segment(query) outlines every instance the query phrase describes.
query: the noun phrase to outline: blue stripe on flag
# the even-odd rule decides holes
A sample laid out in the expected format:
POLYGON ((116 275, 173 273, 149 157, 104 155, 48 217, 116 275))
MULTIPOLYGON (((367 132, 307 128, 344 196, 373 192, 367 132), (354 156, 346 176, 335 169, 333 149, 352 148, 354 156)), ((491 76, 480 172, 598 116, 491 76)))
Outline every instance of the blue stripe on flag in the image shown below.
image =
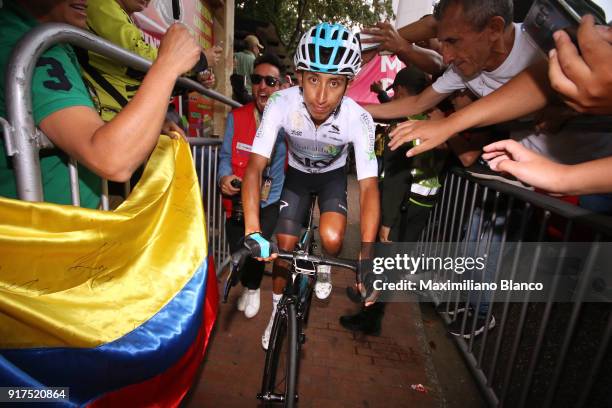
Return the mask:
POLYGON ((180 359, 196 338, 203 319, 203 308, 206 289, 207 261, 205 260, 182 290, 165 306, 145 323, 119 339, 95 348, 63 348, 9 349, 0 350, 0 378, 3 386, 55 386, 70 387, 70 400, 80 404, 90 401, 106 393, 134 383, 138 383, 162 373, 180 359))

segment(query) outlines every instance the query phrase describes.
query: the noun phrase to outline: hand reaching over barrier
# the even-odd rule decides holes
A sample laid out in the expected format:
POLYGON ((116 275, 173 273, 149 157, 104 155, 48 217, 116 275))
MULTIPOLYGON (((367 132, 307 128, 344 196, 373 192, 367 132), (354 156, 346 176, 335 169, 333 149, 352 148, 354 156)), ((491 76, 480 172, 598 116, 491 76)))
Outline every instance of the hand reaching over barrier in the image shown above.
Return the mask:
POLYGON ((406 156, 411 157, 432 149, 442 144, 456 133, 448 119, 430 120, 424 121, 420 120, 414 121, 410 120, 399 124, 390 134, 392 139, 389 145, 391 150, 395 150, 402 145, 417 140, 416 146, 407 151, 406 156))
POLYGON ((608 177, 602 177, 602 174, 608 174, 612 168, 612 156, 573 165, 565 165, 554 162, 530 150, 514 140, 503 140, 484 147, 483 158, 488 161, 491 170, 509 173, 521 181, 535 187, 546 191, 550 193, 568 195, 579 195, 603 193, 608 193, 612 191, 612 179, 608 177))

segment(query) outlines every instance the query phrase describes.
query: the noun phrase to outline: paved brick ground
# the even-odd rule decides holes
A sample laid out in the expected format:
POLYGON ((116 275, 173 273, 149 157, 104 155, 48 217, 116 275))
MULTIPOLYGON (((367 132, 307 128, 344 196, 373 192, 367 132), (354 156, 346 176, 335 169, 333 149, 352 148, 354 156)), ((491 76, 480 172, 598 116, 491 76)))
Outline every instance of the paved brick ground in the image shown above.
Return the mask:
MULTIPOLYGON (((339 315, 356 312, 358 306, 350 302, 343 292, 355 280, 350 271, 337 270, 334 274, 334 291, 327 301, 313 300, 309 324, 306 330, 306 342, 302 349, 298 389, 300 408, 319 407, 434 407, 442 405, 437 378, 431 362, 430 349, 425 342, 419 306, 414 303, 392 303, 387 306, 381 337, 357 335, 342 328, 338 321, 339 315), (411 385, 420 383, 428 389, 427 394, 412 390, 411 385)), ((228 303, 220 306, 220 313, 199 378, 185 403, 184 407, 251 407, 260 406, 255 396, 259 390, 264 361, 264 352, 259 341, 271 313, 271 278, 266 276, 262 285, 262 306, 258 315, 250 321, 234 308, 240 289, 234 290, 228 303)), ((353 241, 360 236, 355 217, 359 215, 354 180, 350 186, 351 207, 344 256, 354 255, 358 244, 353 241)))

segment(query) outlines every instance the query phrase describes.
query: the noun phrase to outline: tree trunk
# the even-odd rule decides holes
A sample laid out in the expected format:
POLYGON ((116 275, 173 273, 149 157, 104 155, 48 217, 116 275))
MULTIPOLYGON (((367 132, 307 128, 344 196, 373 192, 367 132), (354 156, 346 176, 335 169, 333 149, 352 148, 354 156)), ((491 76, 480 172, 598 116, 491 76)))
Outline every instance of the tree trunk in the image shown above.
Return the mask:
POLYGON ((293 33, 287 46, 291 52, 296 48, 298 40, 299 40, 303 33, 302 27, 302 23, 307 7, 309 0, 298 0, 298 13, 295 28, 293 33))

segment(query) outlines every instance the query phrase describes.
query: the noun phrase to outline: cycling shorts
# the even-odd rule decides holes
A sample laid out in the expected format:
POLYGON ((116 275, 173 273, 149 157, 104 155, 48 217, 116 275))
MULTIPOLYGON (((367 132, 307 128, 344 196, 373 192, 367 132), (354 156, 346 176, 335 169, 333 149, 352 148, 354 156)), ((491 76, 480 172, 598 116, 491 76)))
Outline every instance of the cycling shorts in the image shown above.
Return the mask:
POLYGON ((347 215, 347 178, 344 167, 324 173, 305 173, 290 167, 287 171, 284 185, 279 204, 279 218, 276 229, 276 233, 299 236, 302 226, 307 220, 311 194, 317 194, 320 213, 331 212, 339 213, 345 216, 347 215))

